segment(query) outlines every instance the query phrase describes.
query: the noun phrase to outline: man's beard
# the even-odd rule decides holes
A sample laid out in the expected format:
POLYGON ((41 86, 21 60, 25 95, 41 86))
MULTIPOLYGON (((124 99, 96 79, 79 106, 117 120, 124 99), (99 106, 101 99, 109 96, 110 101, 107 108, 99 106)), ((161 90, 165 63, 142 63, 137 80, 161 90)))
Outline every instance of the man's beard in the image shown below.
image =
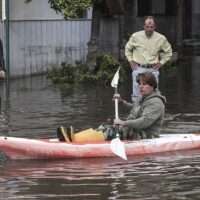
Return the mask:
POLYGON ((153 35, 153 31, 147 31, 145 32, 147 37, 151 37, 153 35))

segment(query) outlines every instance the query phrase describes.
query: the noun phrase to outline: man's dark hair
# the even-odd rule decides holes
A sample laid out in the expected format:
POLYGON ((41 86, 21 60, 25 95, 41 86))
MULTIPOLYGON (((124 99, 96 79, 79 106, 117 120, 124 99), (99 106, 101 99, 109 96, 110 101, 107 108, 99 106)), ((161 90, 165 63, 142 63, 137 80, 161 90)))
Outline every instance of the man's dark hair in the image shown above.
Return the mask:
POLYGON ((144 22, 146 22, 146 20, 153 20, 154 24, 156 24, 156 21, 154 17, 152 16, 147 16, 144 18, 144 22))
POLYGON ((144 72, 146 73, 142 73, 138 75, 137 80, 137 81, 139 85, 141 81, 142 82, 147 84, 153 87, 154 89, 154 91, 157 87, 157 81, 153 73, 149 72, 144 72))

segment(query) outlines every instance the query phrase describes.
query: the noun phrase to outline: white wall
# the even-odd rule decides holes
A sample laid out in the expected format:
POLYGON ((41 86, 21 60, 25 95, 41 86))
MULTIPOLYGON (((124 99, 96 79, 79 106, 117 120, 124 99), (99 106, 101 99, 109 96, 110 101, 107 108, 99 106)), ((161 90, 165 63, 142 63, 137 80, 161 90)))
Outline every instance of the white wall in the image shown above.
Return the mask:
POLYGON ((39 20, 35 21, 12 21, 10 24, 10 70, 11 76, 22 76, 41 73, 46 71, 53 66, 59 66, 63 62, 70 64, 73 64, 77 61, 85 62, 88 50, 87 44, 90 39, 91 20, 67 20, 69 21, 61 20, 44 20, 40 21, 39 20))
MULTIPOLYGON (((62 16, 57 14, 49 5, 47 0, 33 0, 29 4, 23 2, 26 0, 10 0, 10 74, 12 77, 17 76, 22 76, 40 73, 45 71, 52 66, 58 66, 63 62, 73 64, 77 61, 85 61, 87 56, 88 48, 87 44, 90 40, 91 24, 91 19, 64 20, 62 16)), ((6 43, 6 34, 5 25, 4 22, 0 24, 0 36, 3 41, 4 47, 4 58, 6 53, 5 45, 6 43)), ((87 15, 91 18, 92 13, 92 9, 90 9, 87 15)))

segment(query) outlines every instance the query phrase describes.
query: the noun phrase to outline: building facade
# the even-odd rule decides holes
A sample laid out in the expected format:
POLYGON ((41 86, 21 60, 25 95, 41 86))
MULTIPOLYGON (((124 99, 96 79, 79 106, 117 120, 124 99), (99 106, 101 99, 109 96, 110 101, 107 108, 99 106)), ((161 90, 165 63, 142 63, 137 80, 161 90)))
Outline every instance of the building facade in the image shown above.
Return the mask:
MULTIPOLYGON (((93 13, 93 19, 91 10, 88 11, 85 17, 77 20, 64 20, 63 16, 58 14, 49 7, 48 0, 33 0, 28 3, 24 0, 9 0, 9 41, 10 45, 9 56, 10 63, 9 67, 11 76, 22 76, 41 73, 45 72, 53 66, 59 66, 62 62, 73 64, 76 62, 86 62, 87 57, 93 59, 93 54, 98 52, 109 53, 120 59, 124 59, 124 45, 133 32, 143 29, 143 22, 144 16, 151 15, 155 16, 158 26, 157 30, 165 35, 173 45, 173 49, 176 50, 178 46, 189 45, 193 45, 200 37, 200 26, 199 22, 200 16, 200 1, 196 0, 104 0, 105 7, 100 11, 94 7, 93 13), (94 12, 96 9, 99 12, 94 12)), ((0 30, 0 37, 5 45, 7 33, 5 27, 5 21, 1 19, 0 30)), ((6 48, 4 44, 4 55, 6 48)))
MULTIPOLYGON (((87 44, 90 38, 91 20, 91 11, 88 11, 86 16, 83 18, 75 20, 64 20, 63 16, 58 14, 52 9, 50 7, 47 0, 34 0, 27 3, 23 0, 9 0, 9 58, 10 62, 9 66, 10 76, 13 77, 44 73, 50 68, 54 66, 59 66, 62 62, 72 64, 78 61, 85 63, 88 49, 87 44)), ((6 25, 4 20, 1 20, 0 35, 4 44, 6 43, 6 25)), ((4 55, 6 52, 6 44, 4 46, 4 55)))

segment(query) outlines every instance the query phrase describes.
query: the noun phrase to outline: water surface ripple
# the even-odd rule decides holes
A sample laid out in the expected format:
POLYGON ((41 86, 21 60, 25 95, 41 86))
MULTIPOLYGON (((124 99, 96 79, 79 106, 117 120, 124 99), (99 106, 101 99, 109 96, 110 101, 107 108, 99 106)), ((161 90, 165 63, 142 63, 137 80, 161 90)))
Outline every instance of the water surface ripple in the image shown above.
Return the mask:
MULTIPOLYGON (((129 157, 127 163, 119 158, 91 159, 75 159, 52 161, 13 161, 7 160, 2 154, 0 157, 0 200, 25 199, 37 199, 44 200, 48 199, 57 200, 69 199, 76 200, 82 199, 93 200, 101 199, 116 200, 191 200, 198 200, 200 195, 200 151, 185 151, 178 152, 136 157, 129 157)), ((72 125, 78 130, 98 126, 100 122, 104 122, 114 117, 114 105, 112 101, 113 89, 109 88, 92 86, 86 86, 61 88, 54 86, 44 77, 34 77, 34 78, 15 80, 11 81, 9 95, 6 99, 5 85, 0 85, 1 89, 2 103, 2 112, 0 116, 0 134, 19 137, 38 138, 47 138, 55 137, 56 133, 56 128, 61 125, 67 126, 72 125)), ((161 90, 168 100, 166 107, 166 120, 163 132, 174 134, 175 133, 200 132, 200 115, 199 111, 200 103, 199 99, 200 93, 200 84, 194 84, 194 87, 184 87, 184 81, 176 77, 169 77, 161 81, 161 90), (178 88, 178 92, 174 90, 178 88)), ((130 87, 124 86, 120 88, 120 94, 128 100, 130 97, 130 87)), ((120 118, 126 117, 127 110, 119 106, 120 118)))

